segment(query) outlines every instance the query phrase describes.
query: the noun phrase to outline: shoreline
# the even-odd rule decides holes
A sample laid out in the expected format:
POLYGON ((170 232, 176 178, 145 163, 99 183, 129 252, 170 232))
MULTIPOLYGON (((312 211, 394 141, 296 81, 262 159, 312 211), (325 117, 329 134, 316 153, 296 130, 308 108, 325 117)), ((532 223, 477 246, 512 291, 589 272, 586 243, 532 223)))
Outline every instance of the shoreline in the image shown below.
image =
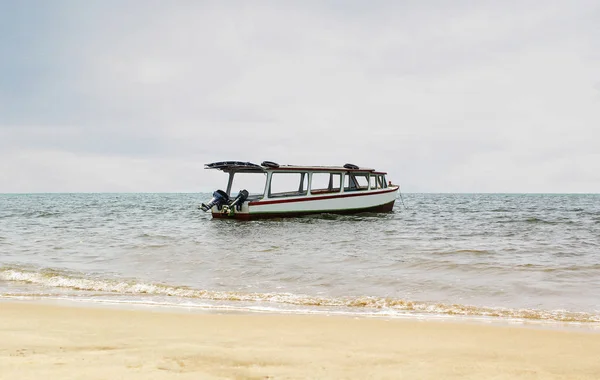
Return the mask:
POLYGON ((213 379, 362 378, 407 378, 436 379, 441 378, 600 379, 600 336, 598 332, 531 328, 527 326, 390 318, 262 313, 187 312, 173 309, 161 310, 115 307, 56 304, 34 301, 3 300, 0 304, 0 373, 23 380, 36 379, 41 377, 60 378, 194 379, 201 378, 213 379))
POLYGON ((0 304, 5 303, 28 303, 52 306, 100 309, 105 308, 115 310, 132 310, 184 314, 199 314, 266 315, 299 316, 334 317, 345 318, 395 320, 419 322, 428 322, 507 327, 561 331, 577 331, 585 333, 600 333, 600 323, 572 322, 566 322, 546 320, 509 318, 484 316, 430 314, 408 313, 404 314, 368 313, 356 313, 332 310, 292 310, 271 308, 265 309, 221 305, 207 306, 176 304, 166 304, 147 301, 134 302, 128 301, 79 299, 66 297, 32 297, 18 295, 20 296, 0 296, 0 304))

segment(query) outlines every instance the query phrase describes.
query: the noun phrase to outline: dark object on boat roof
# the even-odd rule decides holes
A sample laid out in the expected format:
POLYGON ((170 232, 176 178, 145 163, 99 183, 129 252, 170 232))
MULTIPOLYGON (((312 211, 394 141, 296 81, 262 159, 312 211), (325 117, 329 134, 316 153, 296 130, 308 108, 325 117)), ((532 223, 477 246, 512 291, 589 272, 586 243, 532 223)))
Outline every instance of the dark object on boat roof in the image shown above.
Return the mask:
POLYGON ((254 164, 255 163, 236 161, 221 161, 223 162, 218 162, 210 163, 205 165, 206 168, 215 169, 219 169, 231 167, 239 167, 256 168, 260 168, 260 165, 254 164))
POLYGON ((343 167, 347 169, 353 169, 355 170, 360 168, 356 165, 350 163, 346 163, 343 167))
POLYGON ((263 161, 261 164, 261 166, 273 168, 278 168, 280 165, 277 163, 270 161, 263 161))

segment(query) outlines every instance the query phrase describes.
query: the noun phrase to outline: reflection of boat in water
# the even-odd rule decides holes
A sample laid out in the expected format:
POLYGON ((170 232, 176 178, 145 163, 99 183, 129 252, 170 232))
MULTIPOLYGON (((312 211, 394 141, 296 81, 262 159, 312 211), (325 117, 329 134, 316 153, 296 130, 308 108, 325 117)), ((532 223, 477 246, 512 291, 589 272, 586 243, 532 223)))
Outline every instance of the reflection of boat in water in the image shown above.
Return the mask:
POLYGON ((278 217, 289 217, 320 213, 328 213, 349 214, 365 212, 388 212, 392 210, 399 187, 386 181, 386 173, 349 164, 342 166, 303 166, 279 165, 273 162, 266 161, 259 165, 247 162, 231 161, 225 161, 205 164, 205 169, 217 169, 229 174, 229 178, 226 191, 220 190, 214 191, 212 200, 200 207, 206 212, 211 211, 214 218, 254 219, 278 217), (235 196, 231 193, 234 181, 241 174, 250 174, 260 180, 256 191, 240 190, 235 196))

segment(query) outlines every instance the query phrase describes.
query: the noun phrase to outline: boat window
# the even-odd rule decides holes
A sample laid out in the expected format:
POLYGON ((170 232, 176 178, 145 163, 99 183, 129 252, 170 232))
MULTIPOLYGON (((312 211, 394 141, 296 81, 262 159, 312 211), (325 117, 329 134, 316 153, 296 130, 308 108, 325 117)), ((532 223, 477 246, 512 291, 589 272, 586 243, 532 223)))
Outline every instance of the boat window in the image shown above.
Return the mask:
POLYGON ((385 188, 384 182, 385 183, 383 176, 384 175, 379 175, 377 176, 378 188, 385 188))
POLYGON ((374 175, 372 175, 369 177, 370 181, 370 189, 376 189, 378 188, 377 183, 377 177, 374 175))
POLYGON ((357 173, 359 174, 351 173, 346 173, 344 183, 344 191, 364 190, 368 189, 369 181, 369 175, 365 173, 357 173))
POLYGON ((367 189, 369 184, 368 175, 366 174, 358 174, 354 175, 356 181, 359 189, 364 190, 366 190, 367 189))
POLYGON ((386 179, 385 175, 382 175, 383 187, 383 188, 387 188, 387 186, 388 188, 386 179))
POLYGON ((339 192, 341 188, 341 173, 328 173, 316 172, 312 173, 311 184, 311 194, 317 194, 339 192))
POLYGON ((260 197, 264 195, 265 186, 266 178, 266 173, 245 173, 239 172, 234 174, 231 190, 229 195, 232 197, 236 197, 240 190, 244 189, 248 191, 250 196, 255 196, 254 198, 260 197))
POLYGON ((306 195, 308 187, 308 173, 273 172, 271 179, 269 195, 271 197, 291 196, 306 195))

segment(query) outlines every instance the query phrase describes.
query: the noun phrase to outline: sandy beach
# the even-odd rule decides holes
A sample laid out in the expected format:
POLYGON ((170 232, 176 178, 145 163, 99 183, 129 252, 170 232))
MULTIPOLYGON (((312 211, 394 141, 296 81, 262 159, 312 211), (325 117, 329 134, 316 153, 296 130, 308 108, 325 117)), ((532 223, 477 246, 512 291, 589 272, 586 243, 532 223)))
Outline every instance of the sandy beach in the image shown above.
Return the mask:
POLYGON ((376 379, 600 379, 600 333, 444 322, 348 318, 342 317, 250 314, 246 315, 181 313, 161 311, 62 306, 22 302, 1 302, 0 307, 0 379, 34 379, 287 379, 291 378, 376 379))

